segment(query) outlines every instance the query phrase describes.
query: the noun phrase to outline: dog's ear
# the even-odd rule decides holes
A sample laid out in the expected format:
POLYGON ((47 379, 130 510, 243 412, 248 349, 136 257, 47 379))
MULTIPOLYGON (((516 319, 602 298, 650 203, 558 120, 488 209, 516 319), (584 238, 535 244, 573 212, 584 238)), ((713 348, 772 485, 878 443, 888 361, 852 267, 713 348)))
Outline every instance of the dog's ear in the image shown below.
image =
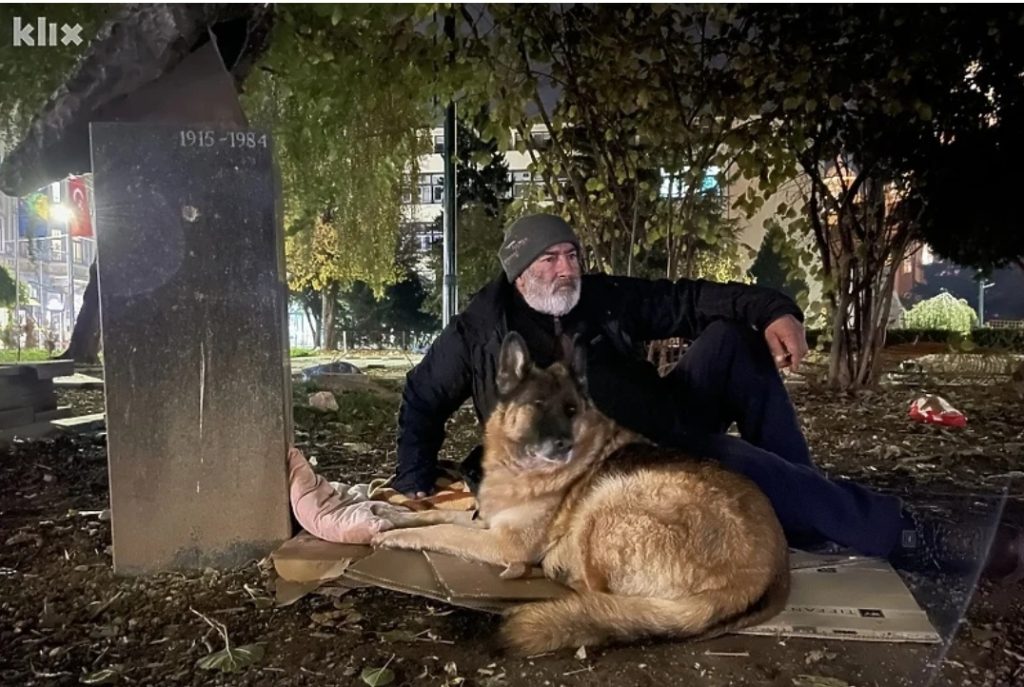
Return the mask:
POLYGON ((571 373, 585 394, 587 391, 587 385, 586 381, 587 373, 587 349, 585 343, 581 337, 578 335, 572 339, 571 348, 571 353, 568 364, 571 373))
POLYGON ((497 388, 500 395, 506 395, 512 392, 525 378, 531 365, 531 359, 524 339, 517 333, 513 331, 508 333, 503 342, 499 358, 499 363, 497 377, 497 388))

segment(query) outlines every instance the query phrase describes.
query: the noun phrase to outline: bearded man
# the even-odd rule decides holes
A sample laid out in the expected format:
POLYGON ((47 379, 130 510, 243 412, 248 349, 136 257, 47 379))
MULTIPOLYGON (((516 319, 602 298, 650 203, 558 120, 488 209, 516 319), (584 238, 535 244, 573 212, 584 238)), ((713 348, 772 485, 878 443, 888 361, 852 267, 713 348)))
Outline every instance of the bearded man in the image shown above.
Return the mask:
MULTIPOLYGON (((806 548, 833 542, 869 555, 886 557, 903 569, 969 569, 983 564, 989 577, 1024 577, 1024 535, 1011 527, 1001 525, 993 538, 985 524, 947 523, 912 512, 896 497, 877 493, 851 481, 828 478, 815 466, 779 369, 796 370, 807 351, 802 312, 790 298, 775 290, 736 283, 721 284, 700 280, 655 280, 582 273, 579 239, 560 216, 541 214, 524 217, 509 225, 499 252, 503 273, 474 296, 464 311, 451 321, 408 377, 400 408, 395 488, 411 496, 425 496, 433 490, 447 421, 469 397, 482 424, 497 405, 498 356, 506 333, 516 331, 525 339, 533 363, 543 368, 564 357, 566 338, 586 347, 587 390, 597 408, 615 421, 661 445, 679 448, 694 456, 711 459, 753 480, 768 496, 791 543, 806 548), (643 355, 643 343, 680 336, 692 342, 674 369, 663 378, 643 355), (740 437, 725 434, 735 422, 740 437)), ((478 446, 461 465, 470 484, 479 481, 481 450, 478 446)))

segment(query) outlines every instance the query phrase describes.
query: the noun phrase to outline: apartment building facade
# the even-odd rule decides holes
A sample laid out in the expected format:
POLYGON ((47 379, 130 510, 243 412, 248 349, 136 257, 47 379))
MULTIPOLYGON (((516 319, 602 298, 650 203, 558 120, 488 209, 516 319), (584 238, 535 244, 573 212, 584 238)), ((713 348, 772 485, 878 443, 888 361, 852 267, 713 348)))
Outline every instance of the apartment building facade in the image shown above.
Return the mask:
POLYGON ((22 340, 22 345, 33 342, 40 347, 49 341, 58 348, 65 346, 70 339, 76 314, 80 310, 96 248, 91 214, 92 202, 91 178, 77 178, 53 183, 39 190, 37 200, 44 203, 46 210, 44 217, 25 207, 25 200, 0 194, 0 264, 23 285, 26 298, 15 308, 0 309, 0 327, 9 332, 15 325, 33 332, 31 341, 22 340), (75 225, 82 212, 87 213, 88 223, 75 225), (32 224, 31 228, 26 226, 29 216, 32 224))

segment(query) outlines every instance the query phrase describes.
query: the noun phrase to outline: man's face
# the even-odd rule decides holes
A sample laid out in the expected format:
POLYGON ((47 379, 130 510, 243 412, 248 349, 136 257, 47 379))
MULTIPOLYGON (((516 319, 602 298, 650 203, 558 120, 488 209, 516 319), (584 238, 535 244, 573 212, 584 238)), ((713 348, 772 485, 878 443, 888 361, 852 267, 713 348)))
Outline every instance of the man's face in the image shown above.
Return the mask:
POLYGON ((555 316, 562 316, 572 310, 578 302, 580 294, 580 279, 581 269, 578 251, 574 244, 565 242, 550 247, 527 268, 515 281, 516 287, 530 307, 539 312, 555 316))

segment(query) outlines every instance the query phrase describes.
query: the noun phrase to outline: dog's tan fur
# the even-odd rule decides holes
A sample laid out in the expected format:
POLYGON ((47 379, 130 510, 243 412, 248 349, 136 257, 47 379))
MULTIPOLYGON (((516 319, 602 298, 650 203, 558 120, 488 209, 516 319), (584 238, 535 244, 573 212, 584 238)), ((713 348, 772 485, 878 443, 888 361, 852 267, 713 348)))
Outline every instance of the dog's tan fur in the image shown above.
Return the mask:
POLYGON ((374 544, 382 547, 439 551, 514 569, 523 563, 541 564, 545 574, 572 587, 577 593, 561 599, 524 605, 510 610, 502 629, 504 644, 516 653, 528 655, 563 648, 650 636, 704 638, 762 622, 782 610, 789 590, 788 551, 782 529, 767 498, 748 480, 707 461, 697 461, 672 450, 655 447, 609 420, 588 402, 569 367, 559 362, 544 371, 532 367, 521 340, 511 342, 519 368, 510 370, 503 347, 502 371, 519 381, 491 415, 485 429, 484 479, 478 492, 482 527, 471 529, 463 522, 393 530, 379 535, 374 544), (568 459, 552 460, 529 449, 542 415, 556 407, 571 409, 572 447, 568 459))

